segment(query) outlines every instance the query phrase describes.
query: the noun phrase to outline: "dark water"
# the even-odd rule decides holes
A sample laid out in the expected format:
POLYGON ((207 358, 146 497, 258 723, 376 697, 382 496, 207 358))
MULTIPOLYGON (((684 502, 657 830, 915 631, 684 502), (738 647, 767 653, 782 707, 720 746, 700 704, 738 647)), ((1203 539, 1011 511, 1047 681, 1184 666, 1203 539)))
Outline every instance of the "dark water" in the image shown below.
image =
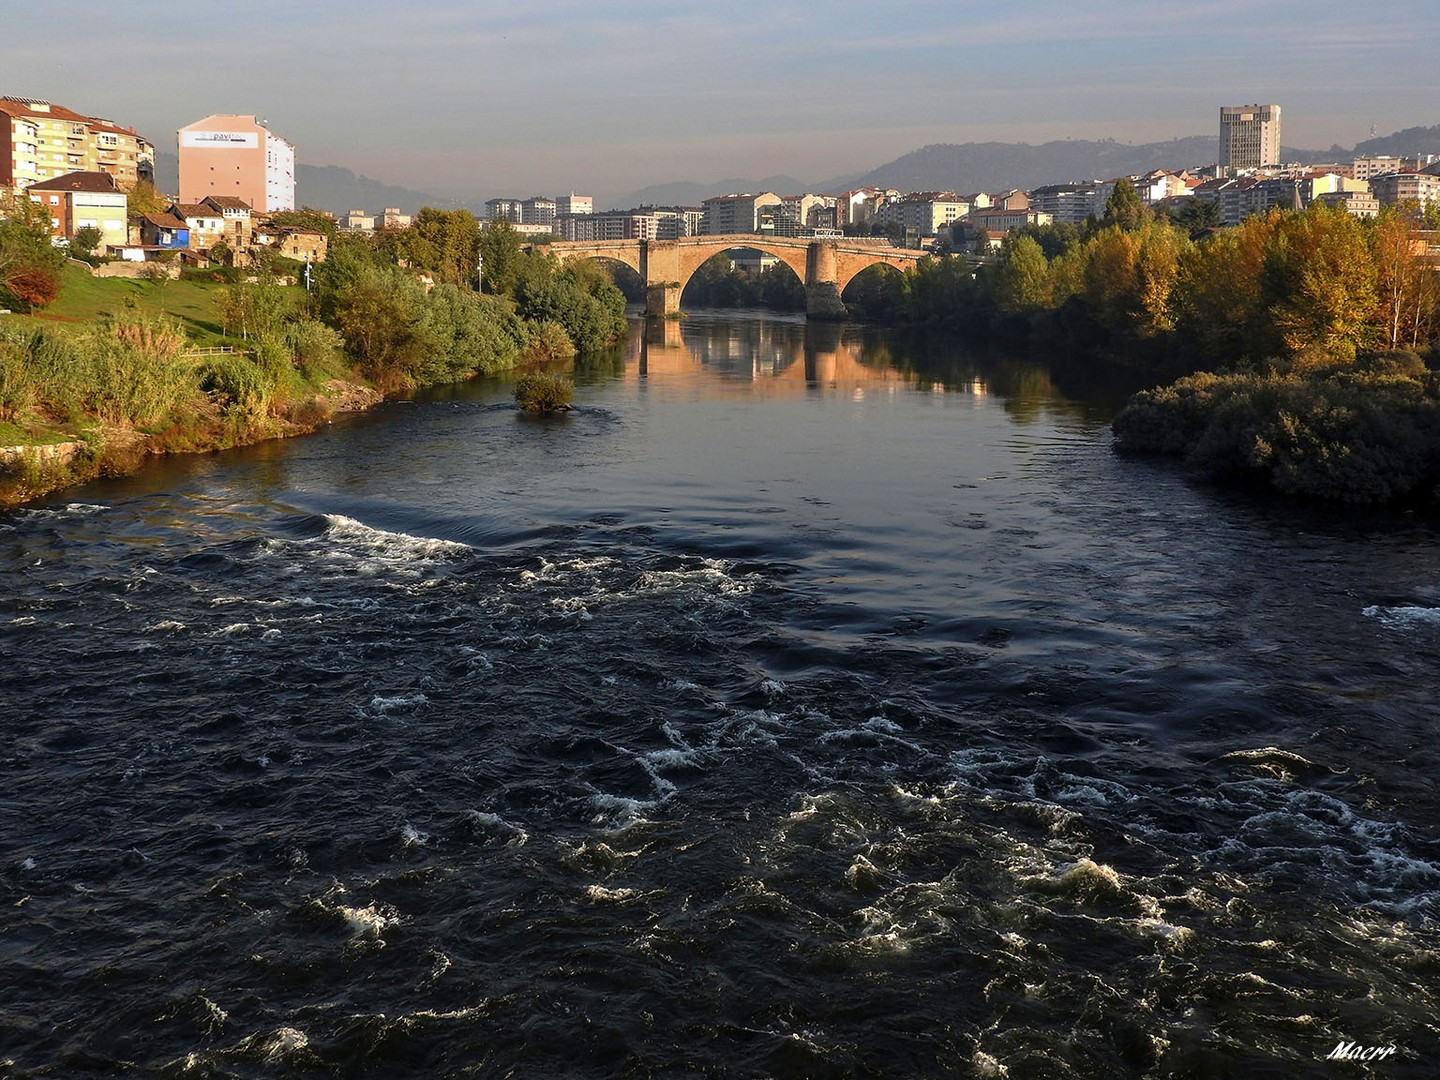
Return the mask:
POLYGON ((548 421, 517 417, 503 384, 478 384, 334 425, 319 436, 184 461, 0 517, 0 1074, 19 1076, 1027 1077, 1440 1076, 1440 859, 1436 724, 1440 642, 1440 548, 1427 521, 1304 511, 1195 488, 1169 470, 1112 453, 1103 404, 1066 401, 1034 362, 973 362, 933 342, 924 357, 879 336, 741 316, 691 319, 580 381, 578 412, 548 421), (1397 1049, 1373 1067, 1324 1059, 1341 1040, 1397 1049))

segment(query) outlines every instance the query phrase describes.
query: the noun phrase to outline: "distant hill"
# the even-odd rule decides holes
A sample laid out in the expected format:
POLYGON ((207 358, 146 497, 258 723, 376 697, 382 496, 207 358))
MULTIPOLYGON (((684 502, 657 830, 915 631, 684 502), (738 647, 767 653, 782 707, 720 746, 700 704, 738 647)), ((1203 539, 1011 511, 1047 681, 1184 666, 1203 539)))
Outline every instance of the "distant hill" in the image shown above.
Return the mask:
POLYGON ((839 181, 849 187, 872 186, 910 191, 943 190, 965 193, 1022 188, 1148 172, 1157 168, 1185 168, 1215 162, 1218 152, 1218 137, 1193 136, 1160 143, 1130 144, 1112 141, 1064 140, 1035 145, 997 142, 929 145, 868 172, 839 181))
POLYGON ((296 167, 296 204, 326 210, 340 217, 351 209, 364 209, 372 213, 391 207, 398 208, 402 213, 413 214, 424 206, 456 210, 461 205, 454 200, 441 198, 433 194, 384 183, 336 166, 316 166, 298 163, 296 167))
MULTIPOLYGON (((296 205, 326 210, 340 217, 351 209, 364 209, 374 214, 388 207, 398 207, 402 213, 415 214, 423 205, 451 209, 464 205, 425 192, 383 183, 341 167, 296 163, 296 205)), ((157 190, 173 194, 178 191, 178 159, 175 154, 157 151, 154 159, 157 190)), ((468 207, 477 214, 484 210, 482 205, 468 207)))
POLYGON ((1385 136, 1370 139, 1360 143, 1354 148, 1354 156, 1381 156, 1385 155, 1413 157, 1419 154, 1440 154, 1440 125, 1426 127, 1413 127, 1385 136))

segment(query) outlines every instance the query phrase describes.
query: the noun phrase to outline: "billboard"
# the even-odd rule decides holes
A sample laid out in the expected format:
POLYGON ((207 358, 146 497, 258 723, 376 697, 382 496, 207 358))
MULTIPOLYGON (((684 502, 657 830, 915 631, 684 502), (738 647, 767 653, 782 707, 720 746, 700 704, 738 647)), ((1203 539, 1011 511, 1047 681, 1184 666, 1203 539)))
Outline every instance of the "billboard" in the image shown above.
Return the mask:
POLYGON ((259 145, 259 135, 255 132, 193 131, 181 131, 180 136, 180 144, 181 148, 236 149, 257 149, 259 145))

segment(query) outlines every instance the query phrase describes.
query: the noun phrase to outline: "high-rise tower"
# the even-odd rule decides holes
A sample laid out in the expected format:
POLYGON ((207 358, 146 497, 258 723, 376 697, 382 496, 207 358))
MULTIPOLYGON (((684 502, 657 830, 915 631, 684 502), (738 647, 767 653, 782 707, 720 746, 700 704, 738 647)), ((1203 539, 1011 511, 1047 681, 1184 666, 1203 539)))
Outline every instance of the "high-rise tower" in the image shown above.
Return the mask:
POLYGON ((1281 140, 1281 106, 1274 104, 1256 105, 1222 107, 1220 113, 1219 166, 1237 169, 1258 168, 1280 164, 1281 140))

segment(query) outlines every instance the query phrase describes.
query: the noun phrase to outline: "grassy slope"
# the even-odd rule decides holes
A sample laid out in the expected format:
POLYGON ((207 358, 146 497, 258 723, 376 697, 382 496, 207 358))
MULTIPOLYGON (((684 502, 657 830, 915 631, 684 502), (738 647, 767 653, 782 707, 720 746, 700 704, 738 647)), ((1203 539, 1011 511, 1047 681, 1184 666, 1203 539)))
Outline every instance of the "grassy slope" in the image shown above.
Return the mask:
MULTIPOLYGON (((76 323, 87 322, 118 313, 124 309, 127 298, 133 297, 140 310, 150 314, 166 314, 180 321, 187 335, 198 345, 220 344, 224 334, 215 310, 217 284, 177 280, 161 285, 146 281, 120 278, 96 278, 75 267, 66 265, 62 271, 61 293, 57 300, 37 316, 41 319, 76 323)), ((283 289, 297 306, 303 299, 304 289, 296 286, 283 289)))

